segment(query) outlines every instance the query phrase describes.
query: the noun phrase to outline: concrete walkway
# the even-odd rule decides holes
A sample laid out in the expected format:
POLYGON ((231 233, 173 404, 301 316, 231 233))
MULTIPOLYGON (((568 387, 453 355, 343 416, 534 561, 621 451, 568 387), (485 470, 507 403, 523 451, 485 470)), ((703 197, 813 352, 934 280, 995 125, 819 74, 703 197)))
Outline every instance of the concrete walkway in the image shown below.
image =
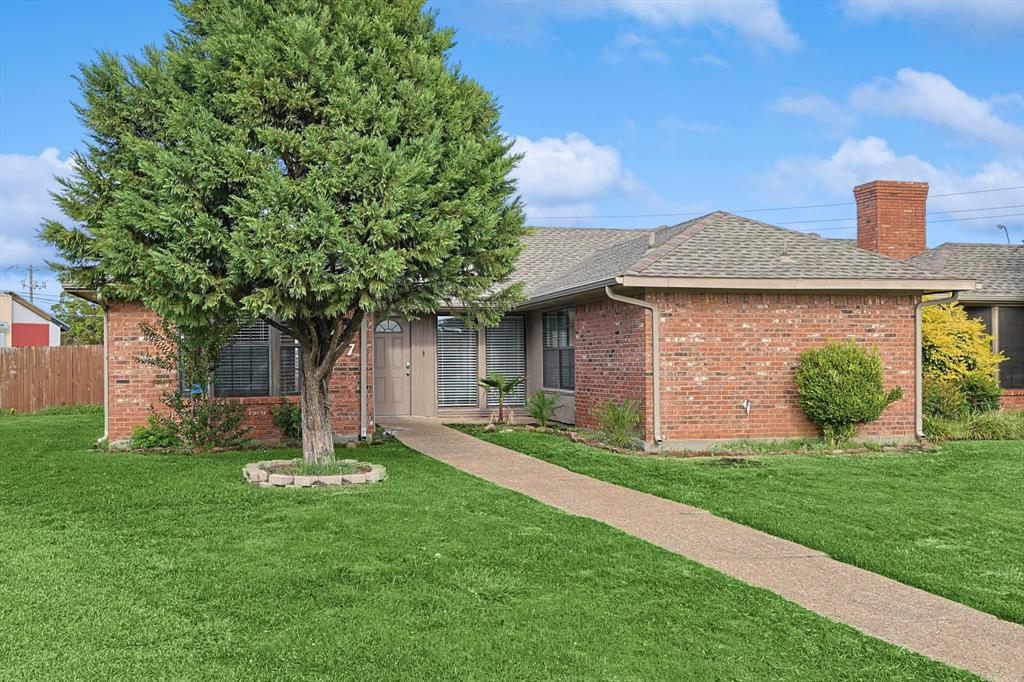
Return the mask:
POLYGON ((484 442, 449 428, 433 419, 388 417, 381 420, 406 445, 461 470, 575 515, 590 517, 751 584, 766 588, 801 606, 873 636, 994 680, 1024 681, 1024 627, 881 576, 828 558, 825 554, 715 516, 707 511, 587 477, 520 453, 484 442))

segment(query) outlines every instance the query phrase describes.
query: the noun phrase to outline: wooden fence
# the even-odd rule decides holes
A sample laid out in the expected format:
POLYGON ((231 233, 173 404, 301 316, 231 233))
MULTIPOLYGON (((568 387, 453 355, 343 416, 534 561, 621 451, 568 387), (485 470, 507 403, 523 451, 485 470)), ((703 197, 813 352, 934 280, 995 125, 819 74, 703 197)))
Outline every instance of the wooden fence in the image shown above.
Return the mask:
POLYGON ((80 404, 101 404, 103 400, 103 349, 101 345, 84 346, 0 348, 0 409, 7 410, 13 409, 19 412, 31 412, 55 405, 80 404))

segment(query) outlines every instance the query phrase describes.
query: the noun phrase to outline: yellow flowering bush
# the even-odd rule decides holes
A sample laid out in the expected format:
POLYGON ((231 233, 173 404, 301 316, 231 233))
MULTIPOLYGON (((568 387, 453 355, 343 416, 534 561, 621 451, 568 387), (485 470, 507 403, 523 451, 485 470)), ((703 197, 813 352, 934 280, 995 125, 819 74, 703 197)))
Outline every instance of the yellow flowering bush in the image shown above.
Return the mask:
POLYGON ((986 332, 982 320, 970 318, 962 306, 954 303, 927 307, 922 310, 922 344, 923 374, 935 379, 959 383, 972 376, 995 377, 999 363, 1007 359, 1003 355, 992 351, 992 336, 986 332))

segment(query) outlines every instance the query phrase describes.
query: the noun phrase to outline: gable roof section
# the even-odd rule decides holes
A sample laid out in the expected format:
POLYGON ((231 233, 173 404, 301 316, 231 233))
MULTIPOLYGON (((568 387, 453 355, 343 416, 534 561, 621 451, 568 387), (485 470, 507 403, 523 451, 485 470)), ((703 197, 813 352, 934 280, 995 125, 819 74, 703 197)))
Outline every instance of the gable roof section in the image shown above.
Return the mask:
POLYGON ((968 277, 977 281, 979 287, 966 298, 976 300, 995 300, 1024 301, 1024 245, 979 244, 975 243, 945 243, 907 260, 914 266, 947 277, 968 277))
POLYGON ((3 291, 2 294, 6 295, 23 307, 48 322, 55 324, 64 331, 70 329, 69 325, 61 320, 53 316, 30 301, 13 291, 3 291))
POLYGON ((789 283, 798 288, 840 289, 838 288, 932 290, 972 288, 972 281, 950 281, 945 275, 927 271, 905 262, 815 235, 789 230, 723 212, 716 212, 677 225, 650 230, 618 230, 578 228, 535 228, 528 237, 515 277, 526 283, 527 299, 542 299, 617 282, 639 286, 683 286, 721 288, 769 288, 773 285, 789 283))

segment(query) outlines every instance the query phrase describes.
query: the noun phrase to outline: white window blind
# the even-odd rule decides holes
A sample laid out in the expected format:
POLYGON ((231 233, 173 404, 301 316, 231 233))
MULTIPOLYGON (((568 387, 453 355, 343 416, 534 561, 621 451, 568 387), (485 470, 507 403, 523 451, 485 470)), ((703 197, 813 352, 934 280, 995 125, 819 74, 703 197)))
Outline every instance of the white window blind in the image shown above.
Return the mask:
POLYGON ((437 320, 437 394, 439 407, 476 407, 478 403, 478 346, 476 330, 467 328, 461 317, 439 316, 437 320))
MULTIPOLYGON (((524 318, 520 316, 508 316, 503 318, 498 326, 486 329, 485 336, 486 354, 486 373, 499 372, 508 380, 525 376, 526 371, 524 318)), ((526 392, 525 383, 520 383, 505 400, 507 405, 520 406, 525 404, 526 392)), ((487 406, 497 406, 498 402, 497 390, 489 389, 487 393, 487 406)))

